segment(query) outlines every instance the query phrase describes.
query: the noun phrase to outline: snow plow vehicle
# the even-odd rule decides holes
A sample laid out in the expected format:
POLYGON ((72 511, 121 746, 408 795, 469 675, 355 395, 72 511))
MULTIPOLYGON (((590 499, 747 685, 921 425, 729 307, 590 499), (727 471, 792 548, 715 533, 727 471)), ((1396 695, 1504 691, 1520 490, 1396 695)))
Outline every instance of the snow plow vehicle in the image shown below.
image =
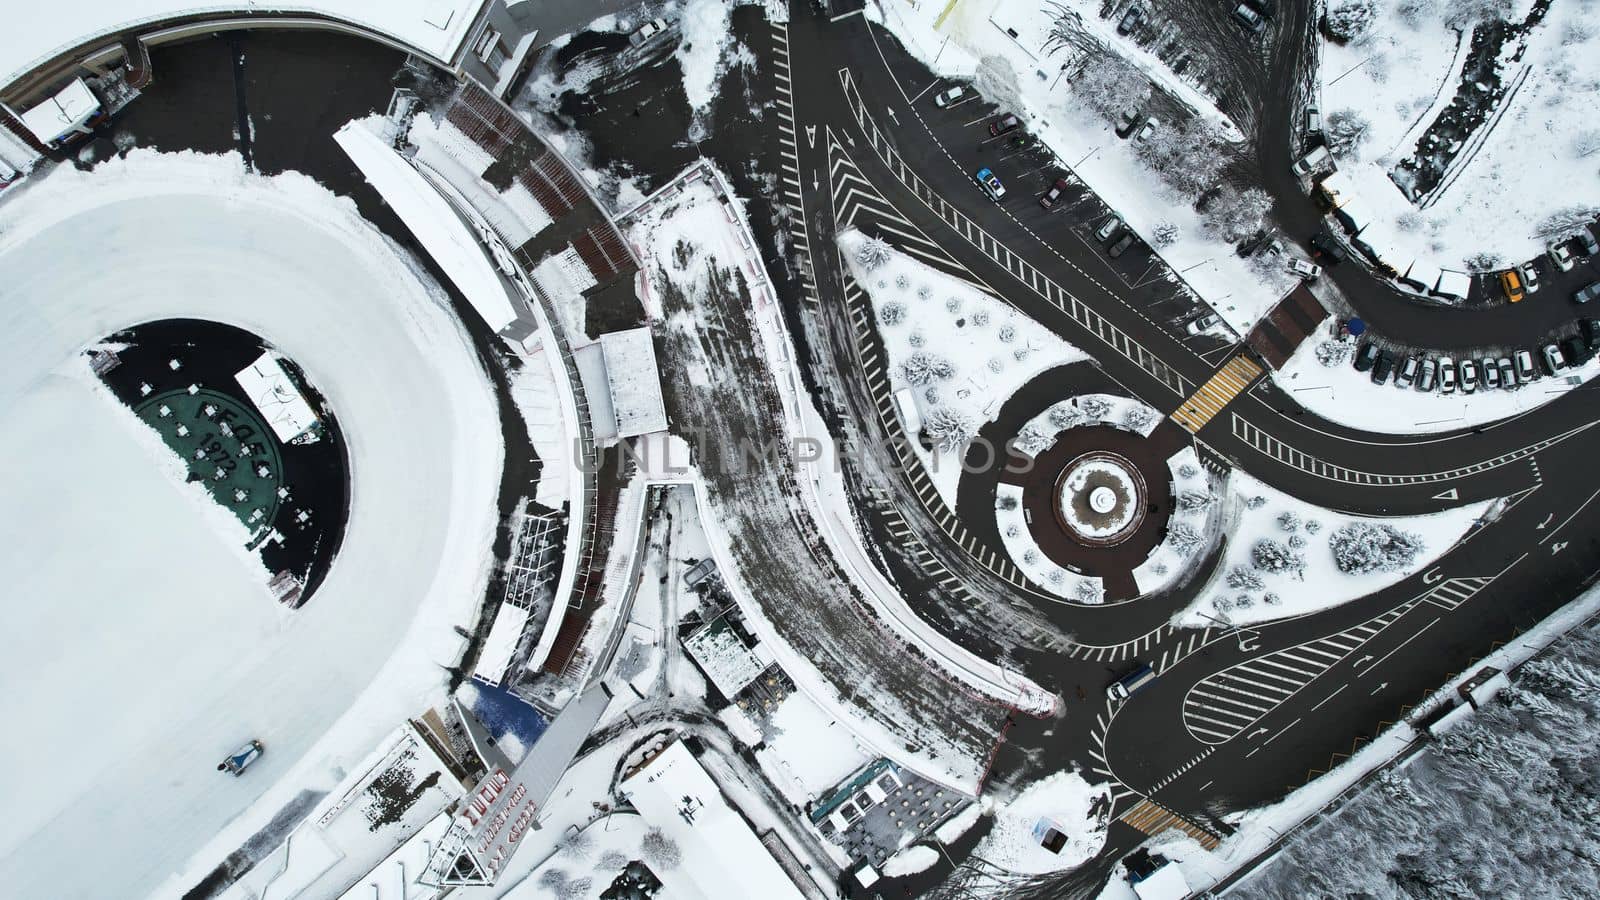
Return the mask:
POLYGON ((264 751, 261 741, 253 739, 222 760, 217 766, 217 771, 225 771, 237 777, 260 757, 264 751))

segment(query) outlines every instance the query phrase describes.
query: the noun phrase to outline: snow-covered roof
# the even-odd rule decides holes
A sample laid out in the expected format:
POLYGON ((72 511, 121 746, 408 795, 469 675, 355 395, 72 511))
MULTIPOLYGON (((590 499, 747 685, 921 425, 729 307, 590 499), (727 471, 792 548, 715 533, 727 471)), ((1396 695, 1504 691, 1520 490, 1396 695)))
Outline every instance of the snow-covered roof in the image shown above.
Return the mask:
POLYGON ((711 679, 723 696, 730 699, 761 674, 765 666, 740 639, 724 618, 718 618, 683 640, 684 647, 711 679))
POLYGON ((1470 290, 1472 280, 1470 275, 1457 271, 1445 269, 1441 271, 1436 293, 1459 298, 1465 298, 1470 290))
POLYGON ((498 609, 473 672, 475 676, 489 683, 498 685, 502 680, 526 626, 528 615, 526 611, 509 603, 502 603, 498 609))
POLYGON ((611 392, 606 370, 606 358, 601 343, 590 343, 573 349, 573 356, 588 404, 588 408, 594 440, 598 443, 604 444, 617 438, 617 419, 612 405, 611 392))
POLYGON ((268 353, 264 353, 249 365, 235 374, 235 379, 281 442, 288 443, 318 423, 318 419, 276 358, 268 353))
POLYGON ((1440 269, 1429 260, 1417 259, 1404 274, 1405 279, 1421 286, 1425 290, 1432 290, 1438 283, 1440 276, 1440 269))
POLYGON ((653 343, 647 326, 602 335, 599 339, 605 354, 607 374, 619 436, 623 438, 667 429, 667 423, 653 343))
POLYGON ((1177 865, 1169 862, 1133 886, 1136 894, 1141 900, 1183 900, 1192 892, 1177 865))
MULTIPOLYGON (((100 37, 110 38, 119 32, 188 15, 251 13, 261 8, 250 2, 193 2, 189 0, 57 0, 51 3, 33 4, 0 31, 0 86, 6 85, 33 68, 74 47, 100 37)), ((384 35, 441 61, 451 61, 486 0, 337 0, 276 0, 264 6, 281 13, 317 14, 345 21, 384 35)))
POLYGON ((619 786, 644 819, 677 844, 682 856, 677 871, 688 875, 703 897, 759 897, 765 900, 801 900, 801 893, 742 818, 727 802, 709 775, 681 741, 675 741, 646 766, 619 786))
POLYGON ((374 131, 359 122, 348 123, 335 134, 336 141, 373 185, 493 331, 499 332, 518 318, 508 293, 506 284, 485 251, 476 231, 464 221, 423 175, 389 147, 374 131))
POLYGON ((82 78, 74 80, 54 95, 22 113, 21 121, 41 142, 52 143, 87 122, 100 111, 100 103, 82 78))
POLYGON ((1348 176, 1335 170, 1320 181, 1320 188, 1336 209, 1354 198, 1348 176))

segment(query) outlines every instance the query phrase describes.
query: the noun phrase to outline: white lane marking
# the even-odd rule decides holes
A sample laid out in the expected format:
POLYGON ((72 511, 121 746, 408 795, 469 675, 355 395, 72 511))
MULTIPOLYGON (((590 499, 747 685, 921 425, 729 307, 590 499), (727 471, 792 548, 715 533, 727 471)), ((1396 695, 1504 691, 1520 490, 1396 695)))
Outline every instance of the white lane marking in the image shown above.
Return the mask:
POLYGON ((1412 641, 1418 637, 1429 628, 1438 623, 1439 618, 1435 618, 1393 649, 1378 659, 1358 674, 1363 676, 1369 673, 1379 665, 1412 641))
POLYGON ((1332 700, 1336 696, 1347 688, 1348 684, 1341 686, 1327 697, 1312 707, 1308 710, 1313 712, 1332 700))

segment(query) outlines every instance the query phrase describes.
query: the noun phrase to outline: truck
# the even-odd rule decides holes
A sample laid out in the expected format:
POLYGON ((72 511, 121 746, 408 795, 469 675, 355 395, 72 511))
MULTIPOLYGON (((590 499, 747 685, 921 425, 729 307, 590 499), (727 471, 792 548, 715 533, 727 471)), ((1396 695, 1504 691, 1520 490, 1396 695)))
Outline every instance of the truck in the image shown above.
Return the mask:
POLYGON ((1115 701, 1125 701, 1155 680, 1157 676, 1152 666, 1148 663, 1141 663, 1138 667, 1129 672, 1108 687, 1107 691, 1108 697, 1115 701))

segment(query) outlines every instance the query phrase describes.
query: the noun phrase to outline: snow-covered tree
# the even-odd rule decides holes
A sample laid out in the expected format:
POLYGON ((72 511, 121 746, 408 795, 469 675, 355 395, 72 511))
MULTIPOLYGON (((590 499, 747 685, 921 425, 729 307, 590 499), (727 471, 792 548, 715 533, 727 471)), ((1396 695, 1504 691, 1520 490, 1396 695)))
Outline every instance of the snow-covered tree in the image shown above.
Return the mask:
POLYGON ((892 257, 892 248, 886 241, 875 236, 867 236, 857 247, 855 257, 858 264, 868 271, 876 270, 888 262, 892 257))
POLYGON ((1140 159, 1170 187, 1183 197, 1197 197, 1215 184, 1231 152, 1221 132, 1204 119, 1194 117, 1182 123, 1161 128, 1135 147, 1140 159))
POLYGON ((1153 227, 1151 234, 1151 242, 1157 249, 1163 249, 1174 245, 1177 241, 1180 234, 1178 226, 1170 221, 1162 220, 1153 227))
POLYGON ((998 357, 991 357, 986 364, 987 369, 992 373, 998 374, 1004 370, 1004 363, 1002 359, 998 357))
POLYGON ((1388 524, 1357 521, 1347 524, 1332 533, 1329 538, 1329 545, 1339 570, 1348 574, 1400 571, 1411 565, 1425 548, 1420 536, 1402 531, 1388 524))
POLYGON ((879 312, 880 321, 887 326, 892 326, 900 324, 905 321, 907 313, 906 307, 902 302, 892 301, 883 305, 879 312))
POLYGON ((1184 511, 1191 511, 1203 509, 1213 502, 1214 498, 1209 492, 1201 490, 1185 490, 1179 493, 1177 500, 1177 509, 1184 511))
POLYGON ((1050 434, 1032 424, 1023 428, 1014 442, 1017 449, 1030 456, 1036 455, 1048 446, 1054 436, 1050 434))
POLYGON ((1282 600, 1281 596, 1274 592, 1266 592, 1263 596, 1263 601, 1266 605, 1273 606, 1281 605, 1282 600))
POLYGON ((671 870, 681 864, 681 851, 676 841, 666 835, 658 828, 650 828, 641 839, 640 850, 646 862, 653 868, 659 867, 660 870, 671 870))
POLYGON ((941 355, 928 351, 920 351, 910 354, 901 364, 901 374, 910 385, 921 386, 952 378, 956 371, 953 363, 941 355))
POLYGON ((920 331, 913 331, 908 335, 907 340, 908 345, 915 348, 919 348, 925 345, 926 341, 925 335, 920 331))
POLYGON ((1149 79, 1135 66, 1117 53, 1103 50, 1089 55, 1083 68, 1071 82, 1071 90, 1076 100, 1113 123, 1126 111, 1141 108, 1149 98, 1151 89, 1149 79))
POLYGON ((592 879, 586 875, 567 882, 557 893, 559 900, 584 900, 590 893, 592 886, 592 879))
POLYGON ((586 859, 592 853, 594 841, 592 836, 587 830, 567 831, 559 840, 557 844, 558 853, 578 859, 586 859))
POLYGON ((1305 531, 1309 534, 1316 534, 1320 532, 1323 526, 1321 522, 1317 520, 1306 520, 1304 524, 1305 531))
POLYGON ((1280 514, 1276 519, 1277 524, 1282 531, 1289 532, 1293 532, 1298 531, 1302 524, 1302 520, 1299 514, 1292 510, 1287 510, 1280 514))
POLYGON ((558 868, 550 868, 541 873, 538 880, 538 884, 547 889, 553 894, 558 895, 568 882, 569 876, 566 871, 558 868))
POLYGON ((1357 110, 1347 108, 1330 112, 1324 119, 1324 137, 1329 149, 1334 155, 1359 160, 1362 145, 1370 138, 1371 122, 1357 110))
POLYGON ((1292 549, 1302 549, 1308 544, 1307 540, 1303 535, 1297 534, 1293 534, 1288 537, 1286 543, 1292 549))
POLYGON ((1342 366, 1350 360, 1354 352, 1355 346, 1352 341, 1345 339, 1329 339, 1315 345, 1316 358, 1321 365, 1332 368, 1342 366))
POLYGON ((1085 579, 1080 579, 1074 587, 1074 597, 1078 602, 1088 604, 1098 604, 1103 602, 1104 596, 1103 591, 1100 585, 1085 579))
POLYGON ((931 297, 932 289, 930 285, 922 285, 917 289, 916 293, 919 300, 923 300, 925 301, 931 297))
POLYGON ((1082 415, 1076 408, 1069 404, 1059 404, 1051 408, 1047 417, 1050 424, 1058 429, 1065 429, 1073 427, 1082 421, 1082 415))
POLYGON ((1236 589, 1260 589, 1264 586, 1264 582, 1259 573, 1249 567, 1242 565, 1236 565, 1227 573, 1226 582, 1229 587, 1236 589))
POLYGON ((1330 38, 1339 43, 1349 43, 1360 39, 1368 33, 1376 19, 1377 11, 1373 0, 1336 0, 1328 6, 1324 19, 1324 26, 1330 38))
POLYGON ((1264 538, 1256 541, 1251 547, 1251 559, 1254 566, 1263 571, 1282 574, 1292 574, 1298 577, 1303 573, 1306 562, 1302 555, 1283 543, 1264 538))
POLYGON ((1103 396, 1090 394, 1082 397, 1078 402, 1077 406, 1087 419, 1099 421, 1104 419, 1111 413, 1111 402, 1103 396))
POLYGON ((1250 188, 1240 191, 1226 189, 1206 207, 1204 223, 1207 230, 1223 240, 1230 242, 1235 242, 1255 233, 1261 226, 1264 218, 1271 205, 1270 197, 1259 188, 1250 188))
POLYGON ((1025 564, 1031 565, 1037 563, 1040 557, 1039 550, 1032 548, 1028 548, 1023 551, 1022 559, 1025 564))
POLYGON ((1445 9, 1445 24, 1451 28, 1464 30, 1480 22, 1507 21, 1512 17, 1517 7, 1517 0, 1450 0, 1445 9))
POLYGON ((1532 236, 1542 243, 1549 244, 1569 239, 1585 229, 1600 216, 1600 207, 1577 205, 1573 205, 1558 209, 1549 214, 1535 226, 1532 236))
POLYGON ((1167 542, 1180 557, 1186 557, 1192 554, 1202 541, 1202 537, 1195 528, 1187 523, 1179 522, 1170 527, 1167 537, 1167 542))
POLYGON ((1406 25, 1415 28, 1431 21, 1438 11, 1438 0, 1399 0, 1394 9, 1396 16, 1406 25))
POLYGON ((604 872, 617 871, 623 869, 630 861, 627 855, 614 849, 605 851, 600 857, 597 863, 598 870, 604 872))
POLYGON ((1153 409, 1141 403, 1135 403, 1128 406, 1123 418, 1123 425, 1127 428, 1134 431, 1140 431, 1149 425, 1154 419, 1156 414, 1153 409))
POLYGON ((924 421, 924 429, 939 451, 950 452, 957 450, 971 440, 975 433, 972 419, 965 413, 948 406, 942 406, 933 410, 924 421))

